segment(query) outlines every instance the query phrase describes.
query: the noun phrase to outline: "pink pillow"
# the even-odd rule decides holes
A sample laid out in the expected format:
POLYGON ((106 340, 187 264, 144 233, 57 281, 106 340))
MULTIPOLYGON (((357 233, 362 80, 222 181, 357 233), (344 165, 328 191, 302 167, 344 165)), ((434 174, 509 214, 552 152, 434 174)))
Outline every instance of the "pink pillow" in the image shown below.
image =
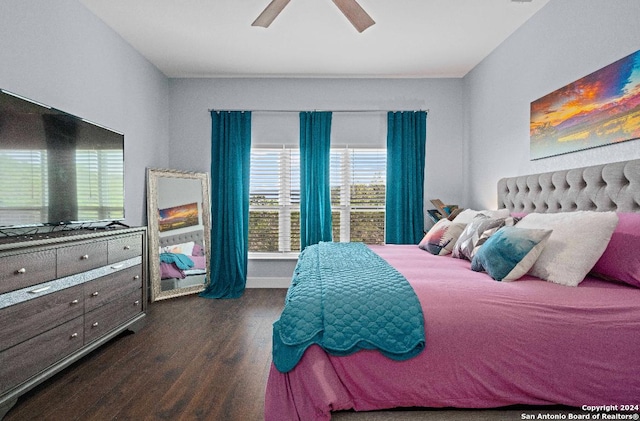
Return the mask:
POLYGON ((192 252, 192 256, 202 256, 204 255, 204 251, 203 247, 199 244, 195 243, 192 252))
POLYGON ((194 265, 192 269, 206 269, 206 258, 203 256, 191 256, 190 258, 194 263, 194 265))
POLYGON ((592 273, 606 279, 617 280, 640 288, 640 213, 618 213, 619 221, 608 245, 603 254, 592 269, 592 273))
POLYGON ((179 269, 172 263, 167 263, 161 262, 160 267, 161 279, 179 278, 181 279, 185 278, 184 272, 179 269))

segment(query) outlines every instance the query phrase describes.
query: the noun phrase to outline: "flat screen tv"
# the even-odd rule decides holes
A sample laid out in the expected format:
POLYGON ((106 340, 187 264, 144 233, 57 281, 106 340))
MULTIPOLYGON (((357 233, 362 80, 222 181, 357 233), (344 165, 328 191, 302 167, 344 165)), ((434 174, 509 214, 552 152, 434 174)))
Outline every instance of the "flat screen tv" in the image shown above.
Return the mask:
POLYGON ((124 138, 122 134, 86 120, 0 89, 0 228, 119 221, 124 219, 124 138))

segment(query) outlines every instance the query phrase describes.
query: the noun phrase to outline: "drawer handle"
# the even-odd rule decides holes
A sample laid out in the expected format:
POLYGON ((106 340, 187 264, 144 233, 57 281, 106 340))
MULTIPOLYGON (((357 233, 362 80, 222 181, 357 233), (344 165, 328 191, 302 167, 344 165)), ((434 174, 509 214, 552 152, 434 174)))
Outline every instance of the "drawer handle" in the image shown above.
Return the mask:
POLYGON ((79 303, 78 299, 75 299, 69 303, 72 305, 75 305, 79 303))
POLYGON ((96 327, 100 324, 98 322, 94 322, 92 325, 92 327, 96 327))
POLYGON ((18 274, 24 274, 26 273, 26 269, 25 268, 21 268, 15 272, 18 274))
POLYGON ((70 335, 70 338, 73 339, 78 337, 78 333, 74 333, 70 335))
POLYGON ((32 290, 30 290, 29 293, 33 294, 37 294, 45 291, 50 289, 52 287, 50 286, 46 286, 44 287, 39 288, 32 290))
POLYGON ((132 248, 128 245, 126 245, 125 247, 124 245, 124 250, 129 250, 132 248))
POLYGON ((81 256, 81 260, 87 260, 89 259, 89 255, 88 254, 84 254, 86 255, 81 256))
POLYGON ((138 306, 140 304, 139 300, 136 300, 134 303, 135 306, 138 306))
POLYGON ((119 269, 125 266, 123 265, 125 264, 120 264, 116 265, 113 265, 112 264, 111 269, 119 269))
POLYGON ((100 294, 98 293, 100 292, 96 291, 92 293, 91 296, 94 297, 98 296, 100 294))

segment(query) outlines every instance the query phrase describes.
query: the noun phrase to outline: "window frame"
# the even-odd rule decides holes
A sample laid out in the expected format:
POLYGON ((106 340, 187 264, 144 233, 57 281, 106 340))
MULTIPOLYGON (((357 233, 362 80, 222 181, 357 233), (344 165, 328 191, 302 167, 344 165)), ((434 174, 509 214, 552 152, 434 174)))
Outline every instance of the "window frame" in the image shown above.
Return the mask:
MULTIPOLYGON (((299 252, 299 242, 297 248, 292 242, 301 235, 292 235, 292 223, 295 223, 295 214, 300 215, 300 159, 299 148, 285 145, 277 148, 266 146, 253 146, 251 150, 251 171, 250 204, 249 242, 250 248, 252 243, 251 234, 251 211, 260 211, 278 212, 278 250, 272 250, 258 251, 249 249, 250 258, 272 258, 297 256, 299 252), (267 205, 260 205, 252 204, 252 195, 257 193, 252 191, 257 185, 254 176, 268 170, 255 168, 254 153, 278 154, 278 195, 277 204, 267 205)), ((332 199, 332 213, 338 212, 340 216, 340 225, 339 238, 334 238, 334 241, 347 242, 351 241, 351 218, 353 213, 360 212, 381 212, 384 216, 386 197, 381 205, 373 206, 353 205, 351 198, 351 193, 353 176, 352 157, 361 151, 376 153, 384 157, 380 179, 386 190, 386 149, 382 148, 344 147, 331 147, 331 185, 333 190, 335 182, 333 178, 335 171, 333 167, 336 155, 341 155, 340 162, 340 204, 334 204, 332 199), (341 223, 348 220, 348 224, 341 223)), ((382 238, 384 243, 384 227, 383 225, 382 238)), ((277 191, 274 185, 270 192, 277 191)))

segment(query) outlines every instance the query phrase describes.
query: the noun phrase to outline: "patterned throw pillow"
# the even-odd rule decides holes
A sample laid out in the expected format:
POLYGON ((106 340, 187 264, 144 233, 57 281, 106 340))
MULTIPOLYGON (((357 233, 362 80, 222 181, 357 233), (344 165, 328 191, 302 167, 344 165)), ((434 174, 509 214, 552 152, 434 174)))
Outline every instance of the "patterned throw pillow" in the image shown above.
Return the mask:
POLYGON ((435 224, 428 232, 420 242, 418 247, 435 255, 447 255, 451 252, 458 238, 463 231, 466 225, 461 223, 455 223, 447 219, 442 219, 435 224))
POLYGON ((486 241, 473 257, 471 265, 471 269, 478 272, 485 271, 494 279, 498 281, 510 281, 518 279, 528 272, 535 263, 542 251, 544 246, 552 232, 551 230, 518 228, 506 226, 500 229, 486 241))
POLYGON ((492 234, 505 225, 506 218, 491 218, 485 215, 479 214, 473 218, 472 222, 468 224, 456 242, 452 251, 452 257, 471 260, 477 250, 492 234))

